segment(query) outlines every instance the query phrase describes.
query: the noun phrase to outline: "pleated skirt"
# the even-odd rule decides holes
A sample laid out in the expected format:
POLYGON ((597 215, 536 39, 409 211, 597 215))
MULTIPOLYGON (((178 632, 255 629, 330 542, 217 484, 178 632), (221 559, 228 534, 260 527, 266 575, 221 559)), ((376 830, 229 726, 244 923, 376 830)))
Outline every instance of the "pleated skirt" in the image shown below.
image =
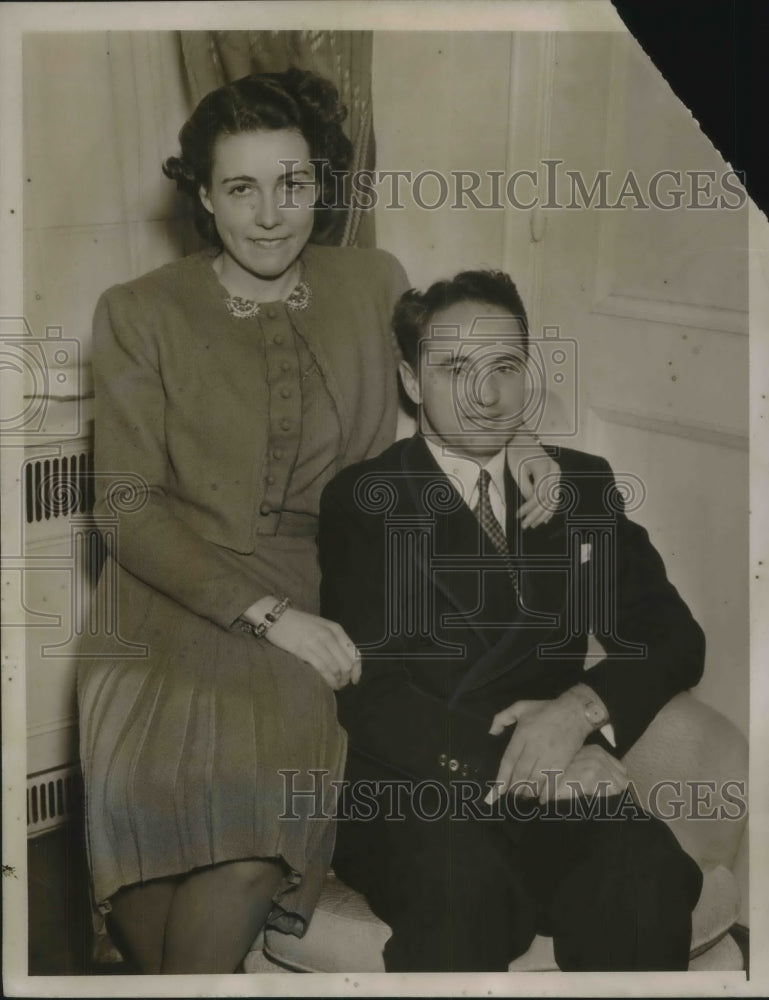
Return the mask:
MULTIPOLYGON (((230 861, 258 858, 282 860, 287 872, 268 923, 301 936, 317 901, 334 849, 334 780, 342 779, 347 739, 336 719, 335 695, 315 669, 264 640, 223 628, 189 611, 107 560, 100 585, 112 574, 118 610, 116 627, 85 638, 77 670, 81 761, 85 785, 87 845, 95 904, 106 913, 111 896, 123 887, 230 861)), ((313 539, 288 539, 284 567, 290 563, 293 604, 314 611, 318 593, 317 564, 313 539)))

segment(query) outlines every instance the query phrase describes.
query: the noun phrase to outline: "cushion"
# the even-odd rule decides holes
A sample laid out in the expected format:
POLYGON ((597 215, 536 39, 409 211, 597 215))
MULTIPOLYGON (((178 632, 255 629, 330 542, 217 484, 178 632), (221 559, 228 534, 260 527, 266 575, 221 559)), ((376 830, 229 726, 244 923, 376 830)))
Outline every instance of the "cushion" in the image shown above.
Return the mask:
MULTIPOLYGON (((264 935, 264 953, 270 958, 299 971, 330 972, 351 972, 384 971, 382 955, 384 945, 391 935, 391 929, 373 914, 363 896, 350 889, 329 872, 317 906, 305 935, 301 938, 269 928, 264 935)), ((244 970, 249 971, 247 958, 244 970)))
MULTIPOLYGON (((391 934, 390 928, 372 913, 363 897, 346 886, 330 872, 308 930, 303 938, 267 929, 264 940, 264 956, 297 971, 339 973, 384 972, 383 949, 391 934)), ((736 880, 728 869, 720 865, 705 871, 701 897, 693 915, 692 957, 701 956, 726 935, 739 916, 740 900, 736 880)), ((528 952, 510 963, 510 971, 557 971, 551 938, 537 937, 528 952)), ((256 947, 245 960, 244 967, 247 972, 256 970, 257 952, 256 947)), ((733 961, 733 950, 725 949, 722 961, 733 961)), ((727 968, 742 968, 728 964, 727 968)))

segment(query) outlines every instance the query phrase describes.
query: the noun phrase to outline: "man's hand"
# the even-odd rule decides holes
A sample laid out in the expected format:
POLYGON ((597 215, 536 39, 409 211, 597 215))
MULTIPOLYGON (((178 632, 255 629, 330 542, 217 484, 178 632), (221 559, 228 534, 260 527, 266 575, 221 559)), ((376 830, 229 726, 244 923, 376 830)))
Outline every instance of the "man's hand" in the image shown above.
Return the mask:
POLYGON ((504 728, 515 723, 515 730, 503 755, 497 775, 495 790, 489 795, 492 801, 518 783, 531 782, 537 789, 535 794, 527 784, 520 791, 525 795, 540 794, 546 787, 547 776, 542 772, 549 770, 565 771, 575 758, 592 728, 585 716, 584 708, 580 698, 570 691, 566 691, 556 699, 543 701, 519 701, 494 716, 489 733, 495 735, 502 733, 504 728))
POLYGON ((573 760, 563 773, 552 776, 545 789, 540 792, 539 801, 543 805, 549 797, 559 800, 584 796, 592 796, 597 792, 602 796, 620 795, 628 786, 628 774, 622 762, 615 758, 599 745, 587 745, 578 750, 573 760), (555 795, 550 794, 555 790, 555 795))

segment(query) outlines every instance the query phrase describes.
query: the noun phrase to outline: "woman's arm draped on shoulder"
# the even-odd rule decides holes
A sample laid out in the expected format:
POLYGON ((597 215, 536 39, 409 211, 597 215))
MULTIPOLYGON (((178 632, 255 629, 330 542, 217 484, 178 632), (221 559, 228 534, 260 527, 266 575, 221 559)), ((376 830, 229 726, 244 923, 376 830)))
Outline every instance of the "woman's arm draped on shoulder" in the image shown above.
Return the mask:
POLYGON ((262 589, 239 566, 236 558, 202 537, 175 515, 168 500, 169 460, 165 443, 164 420, 165 396, 150 319, 143 315, 137 297, 129 290, 119 286, 101 295, 94 318, 95 462, 97 471, 95 517, 118 523, 116 560, 133 575, 200 615, 228 628, 244 610, 270 591, 266 586, 262 589), (121 481, 133 495, 121 512, 121 481))

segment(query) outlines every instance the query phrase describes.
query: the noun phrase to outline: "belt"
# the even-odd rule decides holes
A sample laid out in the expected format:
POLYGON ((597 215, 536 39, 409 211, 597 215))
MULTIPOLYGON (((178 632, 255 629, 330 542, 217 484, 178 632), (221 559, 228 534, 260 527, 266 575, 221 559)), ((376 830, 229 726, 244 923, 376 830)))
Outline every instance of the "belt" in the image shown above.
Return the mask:
POLYGON ((272 511, 266 514, 259 514, 256 530, 258 535, 285 535, 295 537, 317 537, 318 519, 316 515, 284 511, 272 511))

